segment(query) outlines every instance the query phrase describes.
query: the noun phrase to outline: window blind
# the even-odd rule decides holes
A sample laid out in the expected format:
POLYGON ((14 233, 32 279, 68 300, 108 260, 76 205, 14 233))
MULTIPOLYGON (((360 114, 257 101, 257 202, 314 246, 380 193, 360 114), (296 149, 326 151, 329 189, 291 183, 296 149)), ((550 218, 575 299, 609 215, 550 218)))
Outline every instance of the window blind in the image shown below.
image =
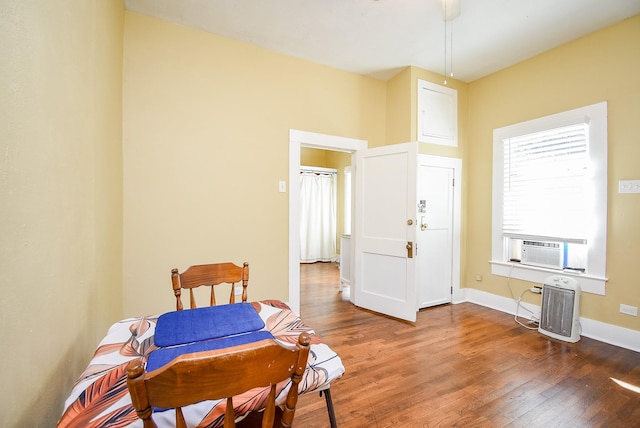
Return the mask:
POLYGON ((568 242, 585 243, 589 225, 586 214, 589 202, 589 156, 588 149, 589 124, 582 123, 510 138, 503 140, 504 148, 504 189, 503 236, 510 237, 568 242))

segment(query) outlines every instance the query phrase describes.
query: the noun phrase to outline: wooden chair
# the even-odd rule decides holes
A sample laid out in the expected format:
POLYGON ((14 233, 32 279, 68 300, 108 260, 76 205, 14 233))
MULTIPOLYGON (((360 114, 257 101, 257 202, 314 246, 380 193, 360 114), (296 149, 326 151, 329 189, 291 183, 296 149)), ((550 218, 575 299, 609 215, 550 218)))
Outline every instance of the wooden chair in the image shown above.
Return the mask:
MULTIPOLYGON (((182 407, 202 401, 226 399, 226 407, 224 419, 224 428, 236 427, 232 397, 257 387, 270 387, 264 412, 250 412, 261 416, 261 427, 291 427, 298 398, 298 385, 305 371, 309 352, 310 334, 301 332, 296 346, 284 345, 271 339, 230 348, 181 355, 166 365, 151 372, 145 372, 143 359, 132 360, 127 367, 127 384, 133 406, 145 428, 157 427, 152 418, 153 408, 176 408, 176 427, 186 427, 182 407), (275 406, 276 384, 290 378, 291 383, 283 409, 275 406)), ((256 420, 248 418, 240 422, 238 426, 243 426, 242 422, 256 420)))
POLYGON ((242 281, 242 302, 247 302, 247 290, 249 275, 249 265, 246 261, 242 267, 236 265, 232 263, 222 263, 191 266, 180 274, 177 268, 172 269, 171 274, 172 284, 176 301, 176 310, 183 310, 183 305, 181 299, 181 289, 189 289, 190 293, 190 308, 196 308, 195 298, 193 288, 201 286, 211 286, 210 306, 215 306, 216 302, 214 289, 216 285, 226 283, 231 285, 231 290, 229 303, 235 303, 235 284, 242 281))

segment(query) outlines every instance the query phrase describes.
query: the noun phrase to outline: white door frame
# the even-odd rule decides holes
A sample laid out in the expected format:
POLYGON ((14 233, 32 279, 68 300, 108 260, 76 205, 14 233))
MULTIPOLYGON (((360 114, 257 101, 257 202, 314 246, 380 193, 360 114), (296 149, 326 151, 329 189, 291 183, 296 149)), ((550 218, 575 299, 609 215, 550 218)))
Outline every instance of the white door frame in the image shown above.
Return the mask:
POLYGON ((299 176, 301 147, 304 147, 353 153, 358 150, 367 149, 368 141, 290 129, 289 134, 289 253, 289 295, 288 304, 295 314, 300 314, 300 229, 299 207, 300 201, 299 176))

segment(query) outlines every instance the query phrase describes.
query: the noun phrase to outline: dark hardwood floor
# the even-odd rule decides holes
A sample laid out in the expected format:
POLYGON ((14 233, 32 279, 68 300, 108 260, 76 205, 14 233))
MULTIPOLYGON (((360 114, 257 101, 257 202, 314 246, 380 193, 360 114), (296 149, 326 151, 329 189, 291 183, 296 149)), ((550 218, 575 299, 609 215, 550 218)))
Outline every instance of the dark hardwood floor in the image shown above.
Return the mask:
MULTIPOLYGON (((301 317, 342 359, 347 372, 330 387, 339 428, 433 427, 640 427, 640 393, 620 386, 615 379, 640 388, 640 353, 613 346, 584 337, 574 344, 559 341, 517 325, 511 315, 468 303, 440 306, 420 311, 415 325, 375 314, 342 300, 338 290, 339 273, 336 265, 325 263, 301 265, 301 317)), ((324 399, 314 393, 300 396, 293 426, 299 428, 329 427, 324 399)))

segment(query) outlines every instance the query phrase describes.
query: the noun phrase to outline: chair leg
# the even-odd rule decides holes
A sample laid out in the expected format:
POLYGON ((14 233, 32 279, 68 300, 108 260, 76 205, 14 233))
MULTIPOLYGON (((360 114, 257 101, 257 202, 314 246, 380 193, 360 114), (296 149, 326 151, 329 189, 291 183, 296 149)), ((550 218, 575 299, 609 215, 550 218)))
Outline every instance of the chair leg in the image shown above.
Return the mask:
POLYGON ((326 402, 330 423, 331 428, 337 428, 337 426, 331 395, 330 391, 330 387, 326 389, 320 391, 320 396, 324 394, 326 402))

